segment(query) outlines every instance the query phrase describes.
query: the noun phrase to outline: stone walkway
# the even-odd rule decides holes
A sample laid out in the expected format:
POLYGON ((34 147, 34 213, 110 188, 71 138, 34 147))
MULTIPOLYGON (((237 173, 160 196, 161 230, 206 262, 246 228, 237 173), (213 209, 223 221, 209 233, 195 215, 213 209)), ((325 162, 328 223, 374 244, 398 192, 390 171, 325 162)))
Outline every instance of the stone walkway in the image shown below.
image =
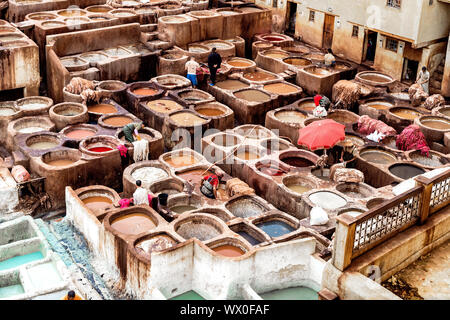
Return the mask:
POLYGON ((407 267, 397 273, 387 281, 399 282, 398 281, 406 283, 410 287, 416 289, 419 296, 426 300, 450 300, 450 239, 429 253, 423 256, 407 267))

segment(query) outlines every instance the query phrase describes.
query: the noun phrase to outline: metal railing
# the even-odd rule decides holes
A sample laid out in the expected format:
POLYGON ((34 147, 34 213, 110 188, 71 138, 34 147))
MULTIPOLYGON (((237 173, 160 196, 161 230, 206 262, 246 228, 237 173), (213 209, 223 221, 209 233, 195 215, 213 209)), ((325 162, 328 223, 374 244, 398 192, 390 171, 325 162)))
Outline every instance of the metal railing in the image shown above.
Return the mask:
POLYGON ((402 194, 384 202, 368 211, 364 214, 357 217, 353 217, 343 214, 336 218, 337 226, 336 224, 335 246, 333 254, 333 264, 342 271, 351 264, 351 260, 357 257, 390 238, 418 223, 423 224, 428 218, 432 214, 450 204, 450 169, 436 176, 431 179, 420 176, 415 178, 417 185, 412 189, 402 194))

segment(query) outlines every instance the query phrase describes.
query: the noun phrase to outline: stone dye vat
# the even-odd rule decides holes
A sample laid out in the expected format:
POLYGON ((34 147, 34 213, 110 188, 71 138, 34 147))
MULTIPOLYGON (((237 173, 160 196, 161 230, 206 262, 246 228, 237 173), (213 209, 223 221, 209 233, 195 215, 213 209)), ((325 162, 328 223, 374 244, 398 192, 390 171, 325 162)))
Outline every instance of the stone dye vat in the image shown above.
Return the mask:
POLYGON ((303 150, 297 151, 288 151, 282 152, 279 156, 279 160, 288 165, 295 168, 301 170, 308 169, 313 166, 314 166, 318 159, 317 155, 311 152, 303 150))
POLYGON ((122 128, 126 125, 131 123, 141 121, 133 115, 131 114, 116 115, 112 114, 114 115, 104 115, 99 118, 98 123, 101 126, 108 129, 118 129, 122 128))
POLYGON ((397 161, 397 157, 392 153, 391 153, 386 150, 379 149, 373 148, 368 147, 361 150, 359 154, 360 157, 369 162, 384 165, 393 163, 397 161))
POLYGON ((342 193, 350 198, 359 199, 372 197, 376 192, 376 190, 367 185, 363 183, 342 183, 335 186, 336 190, 342 193))
POLYGON ((295 287, 277 290, 267 292, 260 294, 261 298, 265 300, 319 300, 317 291, 312 289, 308 287, 304 287, 300 286, 301 287, 295 287))
POLYGON ((396 81, 392 77, 386 74, 380 72, 374 71, 364 71, 357 74, 356 73, 355 80, 356 80, 364 84, 365 84, 376 87, 380 86, 383 87, 388 87, 394 83, 396 81))
POLYGON ((390 173, 400 179, 408 179, 424 173, 425 173, 425 170, 415 165, 414 165, 407 163, 399 163, 391 166, 388 169, 390 173))
POLYGON ((218 219, 208 215, 204 214, 197 214, 194 216, 181 218, 176 220, 174 227, 175 232, 185 239, 187 240, 192 238, 196 238, 201 241, 205 241, 214 238, 218 236, 224 232, 224 228, 222 224, 218 219))
POLYGON ((90 137, 96 135, 99 131, 99 130, 98 126, 85 124, 80 124, 76 125, 68 126, 61 131, 61 134, 69 139, 69 140, 80 141, 88 137, 90 137))
POLYGON ((394 128, 397 132, 401 132, 405 128, 410 125, 413 124, 415 119, 421 117, 422 113, 413 108, 403 107, 392 107, 387 114, 386 118, 386 123, 390 126, 394 128))
POLYGON ((248 196, 241 196, 229 201, 225 206, 233 215, 237 217, 246 218, 260 215, 269 210, 267 207, 253 198, 248 196))
POLYGON ((272 238, 276 238, 284 235, 294 231, 296 229, 285 221, 272 219, 273 220, 263 221, 265 222, 256 223, 256 226, 262 230, 264 232, 270 237, 272 238))
POLYGON ((53 104, 53 100, 49 98, 45 97, 37 96, 31 96, 33 97, 28 97, 20 99, 16 101, 16 105, 22 112, 22 116, 28 116, 43 115, 47 113, 53 104))
POLYGON ((49 114, 50 118, 55 124, 57 130, 60 131, 68 125, 87 122, 89 119, 88 110, 86 106, 84 105, 71 102, 62 103, 55 105, 49 110, 49 114))
POLYGON ((438 152, 430 150, 429 153, 429 157, 425 155, 422 154, 420 150, 413 150, 406 153, 408 160, 410 160, 423 167, 429 169, 433 169, 447 165, 450 161, 450 159, 446 156, 438 152))
POLYGON ((44 131, 55 131, 55 125, 48 117, 44 116, 32 116, 28 117, 23 117, 9 122, 7 129, 6 143, 5 144, 9 150, 15 150, 14 140, 15 136, 22 134, 30 134, 39 132, 44 131))
POLYGON ((296 84, 303 88, 304 91, 309 95, 313 96, 315 92, 328 97, 332 97, 332 88, 335 83, 340 79, 340 73, 338 72, 331 71, 327 69, 314 66, 308 66, 301 69, 298 69, 296 79, 296 84))
POLYGON ((384 119, 389 111, 390 108, 394 107, 394 103, 390 99, 382 98, 371 98, 359 101, 358 113, 361 117, 363 115, 367 115, 374 119, 384 119))
POLYGON ((134 247, 144 252, 144 253, 149 255, 153 252, 157 252, 165 250, 174 246, 179 242, 170 236, 166 234, 158 234, 153 236, 139 240, 134 247))
POLYGON ((422 116, 415 119, 415 124, 419 125, 422 132, 426 138, 428 143, 430 144, 434 141, 438 142, 442 140, 445 133, 450 131, 450 119, 445 117, 429 116, 422 116))
POLYGON ((117 148, 121 143, 119 140, 113 137, 104 135, 99 135, 92 137, 88 137, 82 140, 79 145, 79 149, 85 154, 93 156, 104 156, 111 155, 114 153, 119 153, 117 148))
POLYGON ((234 111, 225 105, 218 102, 211 102, 209 103, 199 104, 196 106, 192 107, 192 109, 202 116, 211 120, 210 125, 211 127, 221 131, 234 127, 234 111))
POLYGON ((321 207, 324 209, 333 210, 344 206, 348 203, 345 199, 333 192, 327 191, 319 191, 309 195, 309 200, 316 205, 321 207))
POLYGON ((106 210, 114 208, 114 204, 117 204, 120 199, 120 197, 117 192, 110 188, 103 186, 95 185, 78 189, 75 191, 78 197, 87 208, 97 215, 103 214, 106 210))
POLYGON ((190 150, 186 149, 187 150, 178 151, 174 151, 169 153, 165 153, 165 154, 161 156, 160 161, 167 163, 170 167, 175 168, 180 168, 193 165, 199 163, 199 162, 204 160, 204 158, 199 157, 197 154, 190 150))
POLYGON ((156 224, 154 220, 148 214, 139 212, 134 212, 132 213, 126 214, 116 218, 112 219, 110 222, 111 227, 119 233, 127 235, 137 235, 146 232, 155 228, 156 224))

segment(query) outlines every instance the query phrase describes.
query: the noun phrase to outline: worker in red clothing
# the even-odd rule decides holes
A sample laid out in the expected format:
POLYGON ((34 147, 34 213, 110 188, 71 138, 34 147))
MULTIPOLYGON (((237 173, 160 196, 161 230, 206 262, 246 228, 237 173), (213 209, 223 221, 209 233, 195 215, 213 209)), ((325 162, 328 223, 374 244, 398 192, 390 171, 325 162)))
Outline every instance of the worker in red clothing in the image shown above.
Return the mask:
POLYGON ((316 107, 319 106, 320 102, 320 101, 322 98, 322 96, 318 94, 317 93, 314 97, 314 102, 316 107))
POLYGON ((201 183, 201 192, 207 197, 212 199, 216 199, 217 197, 217 190, 220 182, 223 177, 223 173, 222 172, 218 172, 215 174, 213 174, 203 177, 201 183))

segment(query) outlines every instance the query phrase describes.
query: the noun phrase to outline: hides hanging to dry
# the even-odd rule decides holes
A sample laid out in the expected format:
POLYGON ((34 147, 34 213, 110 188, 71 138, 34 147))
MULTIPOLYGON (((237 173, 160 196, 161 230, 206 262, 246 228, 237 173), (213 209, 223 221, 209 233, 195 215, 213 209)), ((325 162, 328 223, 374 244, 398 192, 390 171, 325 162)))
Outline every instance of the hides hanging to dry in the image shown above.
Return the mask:
POLYGON ((136 162, 146 160, 148 160, 149 147, 149 143, 148 140, 142 139, 143 140, 134 141, 133 144, 134 148, 133 155, 133 160, 136 162))
POLYGON ((429 156, 429 152, 430 148, 428 146, 425 138, 418 125, 412 124, 407 127, 397 136, 396 143, 397 148, 404 151, 413 150, 420 150, 423 155, 429 156))
POLYGON ((333 87, 333 100, 335 103, 335 108, 340 109, 351 109, 352 107, 357 101, 361 96, 361 86, 357 83, 351 81, 345 80, 339 80, 333 87))
POLYGON ((392 135, 396 135, 397 133, 394 128, 391 127, 379 120, 373 119, 366 115, 364 115, 359 118, 358 123, 358 130, 361 134, 368 135, 376 131, 383 134, 387 136, 392 135))

